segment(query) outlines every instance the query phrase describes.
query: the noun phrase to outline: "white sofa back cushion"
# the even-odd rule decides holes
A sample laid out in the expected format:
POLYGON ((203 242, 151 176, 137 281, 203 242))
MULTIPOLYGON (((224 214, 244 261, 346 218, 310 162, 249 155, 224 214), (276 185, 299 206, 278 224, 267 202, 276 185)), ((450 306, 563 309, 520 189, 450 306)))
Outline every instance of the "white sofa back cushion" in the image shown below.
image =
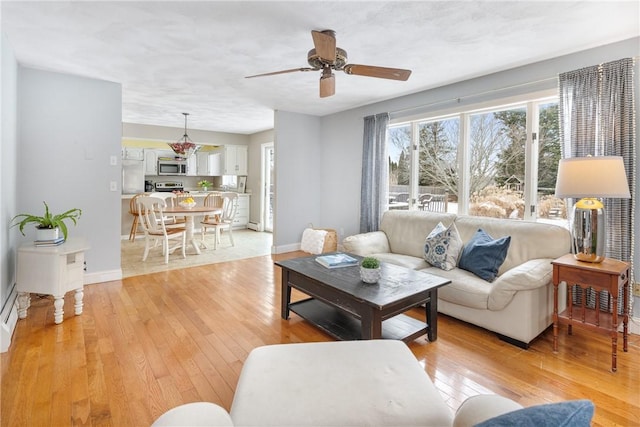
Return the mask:
MULTIPOLYGON (((440 221, 447 228, 456 218, 456 214, 436 213, 430 213, 427 215, 422 211, 391 210, 384 213, 381 223, 380 228, 387 236, 391 252, 398 254, 408 255, 420 258, 424 257, 424 243, 426 238, 440 221)), ((461 235, 463 241, 469 240, 467 239, 461 235)))
POLYGON ((465 216, 461 215, 456 218, 455 222, 461 238, 466 243, 480 227, 495 239, 506 236, 511 236, 511 243, 505 260, 498 272, 498 276, 511 269, 529 260, 543 258, 554 259, 570 252, 570 232, 561 226, 518 220, 507 220, 483 217, 465 216))

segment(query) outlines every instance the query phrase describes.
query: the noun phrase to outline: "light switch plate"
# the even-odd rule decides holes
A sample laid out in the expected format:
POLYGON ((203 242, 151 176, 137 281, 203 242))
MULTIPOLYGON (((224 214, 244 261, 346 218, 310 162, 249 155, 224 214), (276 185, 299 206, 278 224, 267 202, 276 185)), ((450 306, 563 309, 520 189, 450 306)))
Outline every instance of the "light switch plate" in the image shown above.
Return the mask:
POLYGON ((110 191, 114 192, 117 191, 117 182, 115 181, 111 181, 110 184, 110 191))
POLYGON ((117 166, 117 156, 113 155, 111 156, 110 157, 110 165, 113 166, 117 166))

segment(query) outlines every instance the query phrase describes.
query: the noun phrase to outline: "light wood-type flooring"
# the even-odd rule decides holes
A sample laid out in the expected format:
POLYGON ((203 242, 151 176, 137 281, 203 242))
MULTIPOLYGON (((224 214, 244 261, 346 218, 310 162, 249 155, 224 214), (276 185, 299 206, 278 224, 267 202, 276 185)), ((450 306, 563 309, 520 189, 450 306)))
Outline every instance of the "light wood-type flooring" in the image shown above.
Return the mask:
MULTIPOLYGON (((174 406, 193 401, 211 401, 229 409, 243 362, 253 348, 266 344, 327 341, 332 339, 294 314, 288 322, 280 318, 280 272, 269 255, 260 257, 150 274, 85 286, 84 314, 75 317, 71 293, 66 297, 64 322, 56 326, 53 321, 52 299, 33 296, 27 319, 19 321, 10 350, 2 355, 1 426, 147 426, 158 416, 174 406)), ((439 316, 438 341, 429 344, 423 336, 409 345, 453 411, 468 397, 483 393, 497 393, 513 399, 526 406, 569 399, 589 398, 596 404, 594 426, 640 426, 640 336, 631 335, 628 353, 619 352, 617 373, 610 372, 610 339, 574 328, 573 337, 562 328, 557 355, 552 352, 552 330, 548 330, 526 351, 498 340, 494 334, 446 316, 439 316)), ((410 314, 419 318, 424 312, 416 309, 410 314)), ((277 256, 283 258, 304 255, 293 253, 277 256)))

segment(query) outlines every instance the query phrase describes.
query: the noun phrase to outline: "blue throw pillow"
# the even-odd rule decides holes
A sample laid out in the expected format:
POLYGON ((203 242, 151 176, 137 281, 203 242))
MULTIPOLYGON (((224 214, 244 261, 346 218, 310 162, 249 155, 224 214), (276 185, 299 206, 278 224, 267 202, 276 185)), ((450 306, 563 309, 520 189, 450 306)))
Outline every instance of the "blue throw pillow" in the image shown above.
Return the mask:
POLYGON ((495 240, 482 229, 478 229, 476 233, 463 248, 458 267, 471 272, 485 280, 491 282, 496 278, 500 267, 505 260, 510 243, 511 237, 508 236, 495 240))
POLYGON ((589 427, 594 413, 594 406, 591 400, 576 400, 550 404, 538 405, 510 412, 490 419, 476 425, 475 427, 509 427, 513 426, 524 427, 589 427))

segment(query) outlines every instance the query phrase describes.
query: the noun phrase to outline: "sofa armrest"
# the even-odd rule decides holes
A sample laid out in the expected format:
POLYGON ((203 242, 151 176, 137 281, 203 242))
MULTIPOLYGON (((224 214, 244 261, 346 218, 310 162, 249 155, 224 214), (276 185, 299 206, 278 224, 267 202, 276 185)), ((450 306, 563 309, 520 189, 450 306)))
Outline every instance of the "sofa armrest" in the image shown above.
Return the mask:
POLYGON ((503 414, 524 408, 521 405, 510 399, 497 395, 478 395, 467 398, 457 410, 454 418, 453 427, 470 427, 487 420, 503 414))
POLYGON ((344 250, 347 252, 353 253, 357 255, 364 256, 377 253, 387 253, 391 252, 387 236, 383 231, 375 231, 374 232, 362 233, 346 237, 342 242, 344 250))
POLYGON ((228 412, 223 408, 213 403, 207 402, 194 402, 175 407, 166 412, 153 422, 152 427, 161 427, 196 426, 210 426, 233 427, 233 422, 228 412))
POLYGON ((530 290, 539 288, 548 285, 552 279, 552 270, 551 259, 543 258, 530 260, 511 269, 500 276, 493 282, 491 292, 489 296, 488 305, 489 310, 497 311, 503 309, 511 300, 516 292, 523 290, 530 290))

